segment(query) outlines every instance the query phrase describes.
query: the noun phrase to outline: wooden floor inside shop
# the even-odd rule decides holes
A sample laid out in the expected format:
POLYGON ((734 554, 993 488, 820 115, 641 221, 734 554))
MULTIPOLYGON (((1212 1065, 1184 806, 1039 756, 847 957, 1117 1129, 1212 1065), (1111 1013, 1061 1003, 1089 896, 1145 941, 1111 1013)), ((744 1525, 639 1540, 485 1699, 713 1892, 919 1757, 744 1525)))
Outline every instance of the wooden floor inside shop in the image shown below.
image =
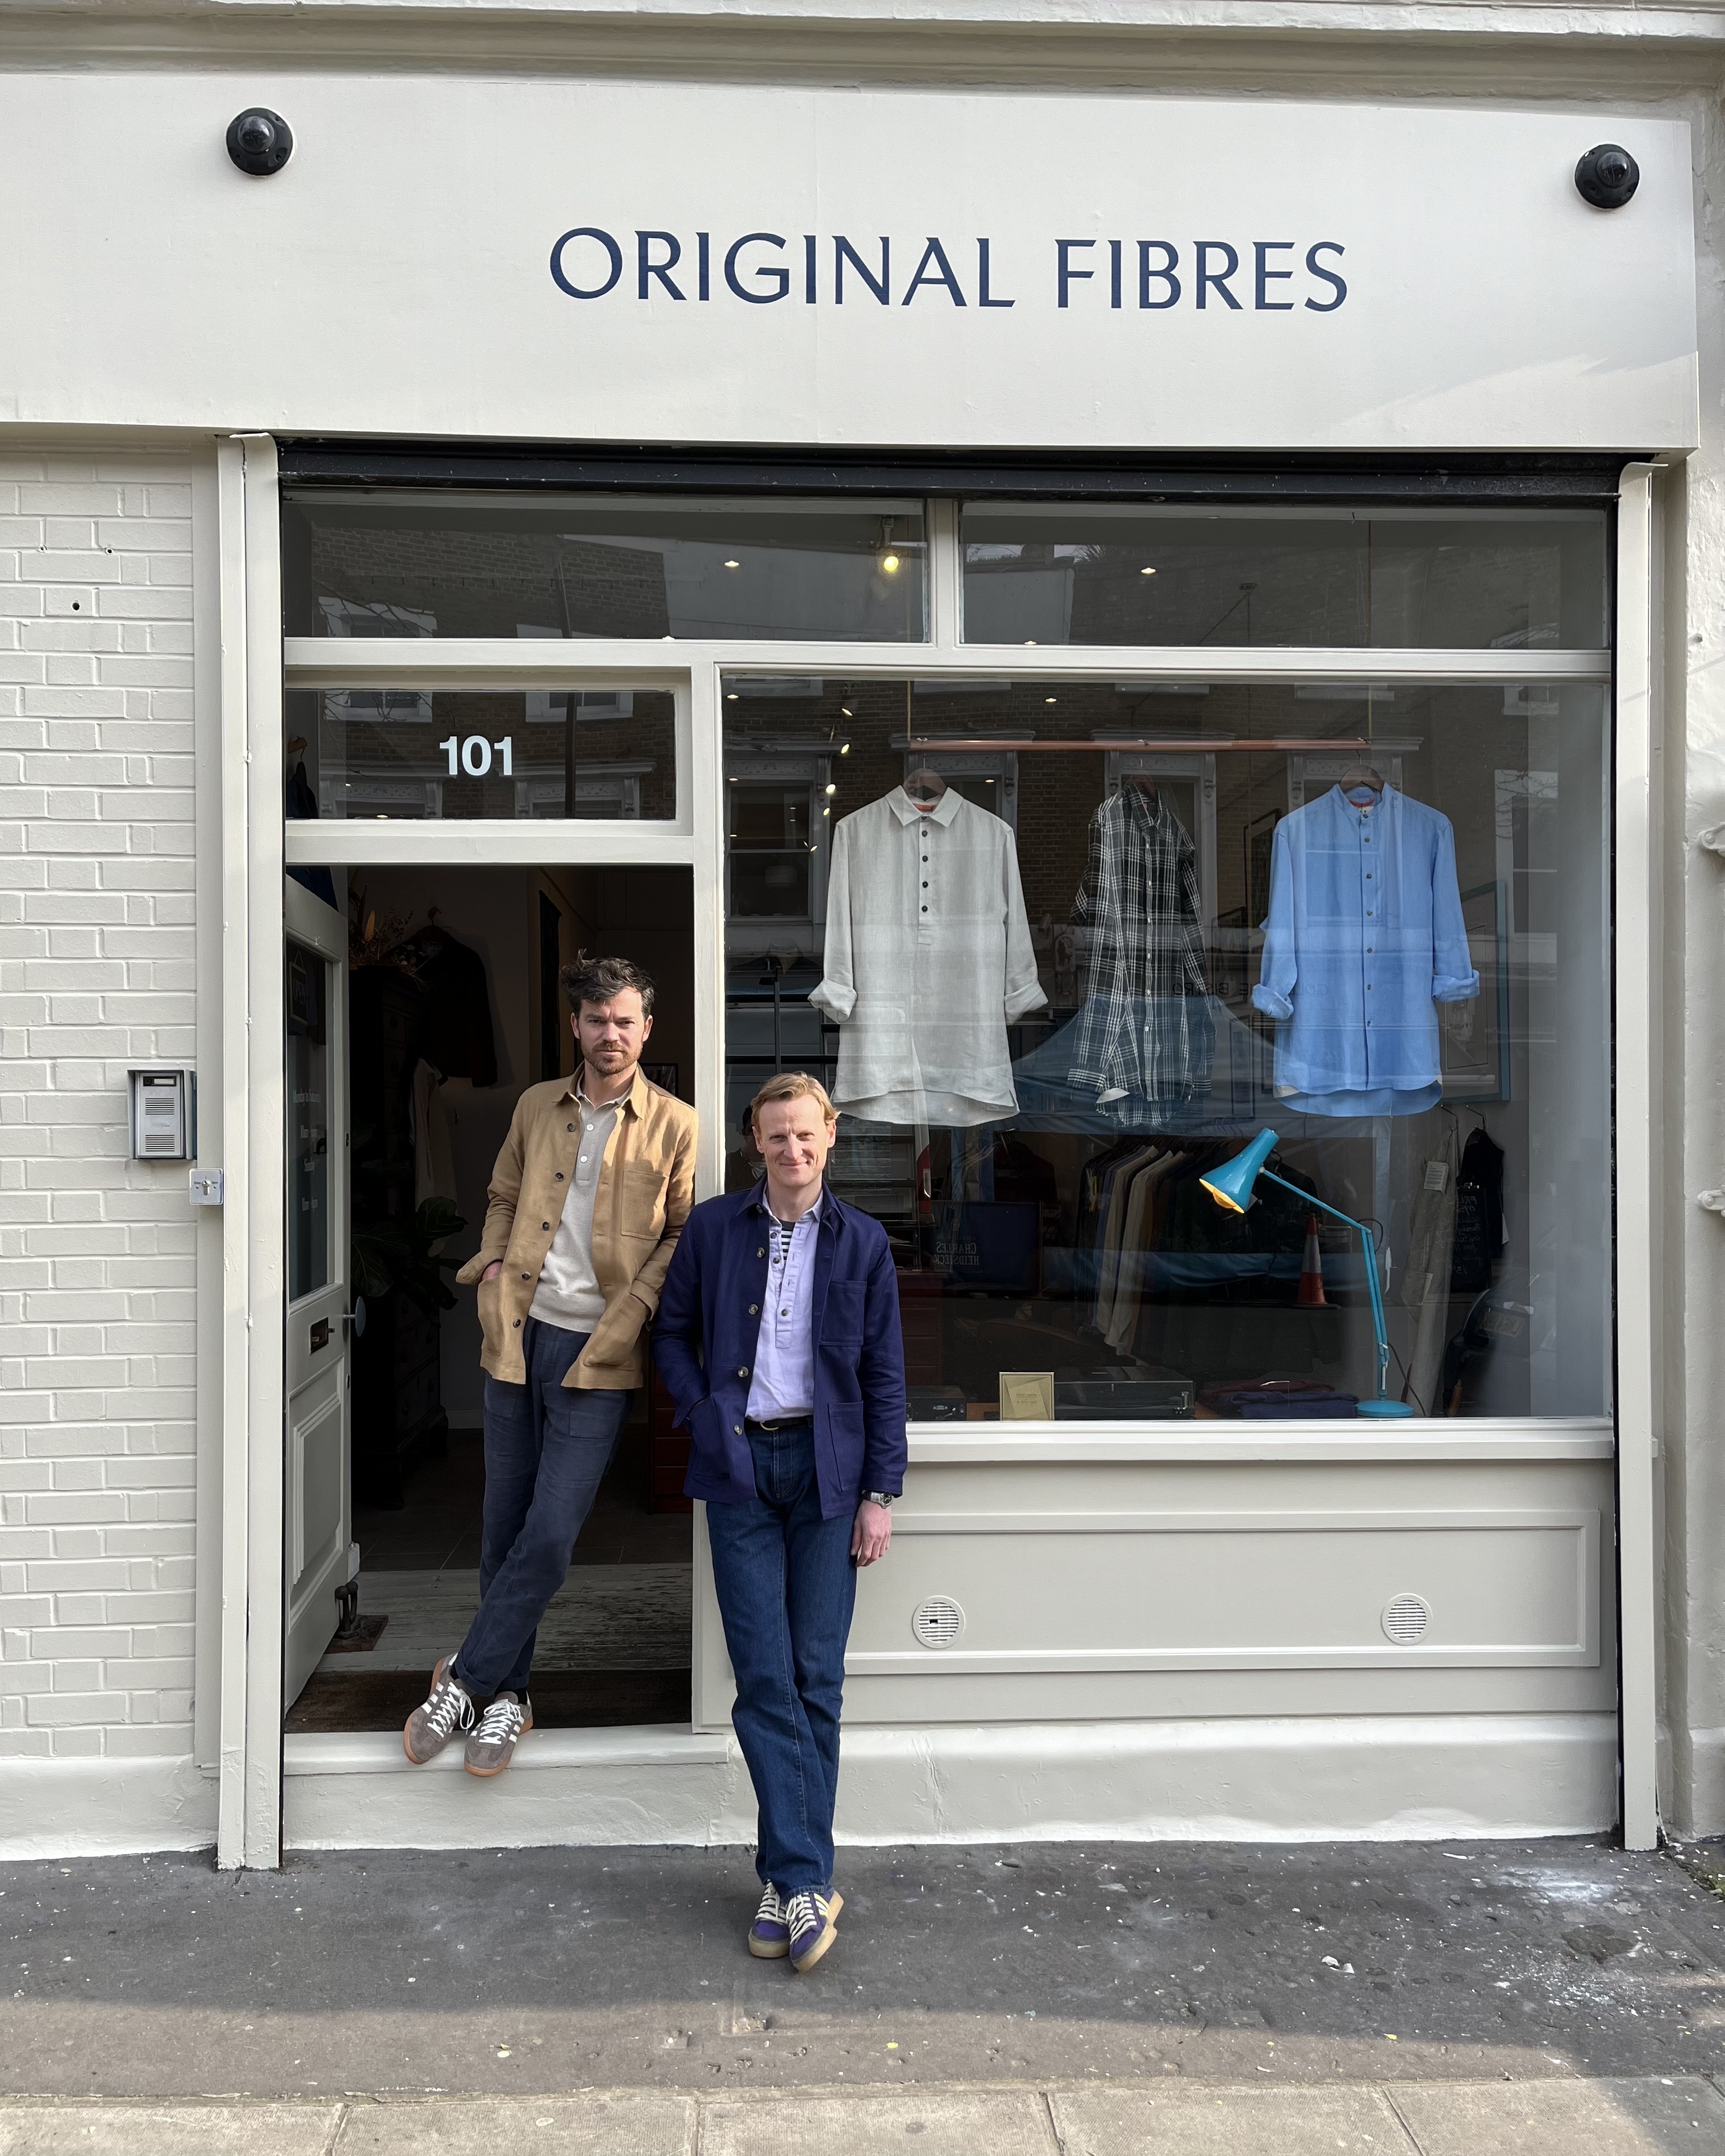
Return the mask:
MULTIPOLYGON (((548 1728, 687 1723, 691 1720, 690 1605, 693 1584, 691 1513, 650 1510, 646 1450, 629 1431, 572 1553, 570 1575, 542 1624, 531 1690, 536 1726, 548 1728)), ((400 1509, 356 1506, 353 1530, 360 1548, 360 1630, 352 1642, 334 1641, 285 1719, 289 1733, 396 1730, 424 1697, 433 1663, 457 1647, 476 1603, 484 1485, 482 1442, 478 1431, 453 1431, 441 1455, 423 1459, 410 1474, 400 1509)))

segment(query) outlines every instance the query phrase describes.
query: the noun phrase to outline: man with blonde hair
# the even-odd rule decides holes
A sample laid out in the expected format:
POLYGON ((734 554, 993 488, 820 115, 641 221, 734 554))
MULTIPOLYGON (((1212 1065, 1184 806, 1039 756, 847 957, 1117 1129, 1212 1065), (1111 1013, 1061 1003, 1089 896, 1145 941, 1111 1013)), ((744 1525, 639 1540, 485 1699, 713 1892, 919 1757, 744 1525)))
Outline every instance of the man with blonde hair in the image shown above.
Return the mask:
POLYGON ((824 1186, 837 1115, 822 1085, 804 1073, 772 1078, 751 1103, 751 1127, 767 1168, 763 1182, 694 1208, 667 1272, 653 1337, 655 1358, 692 1443, 686 1493, 706 1502, 715 1583, 737 1690, 732 1719, 754 1784, 759 1814, 757 1867, 763 1892, 747 1943, 757 1957, 788 1957, 798 1974, 811 1969, 831 1947, 841 1897, 832 1889, 833 1830, 845 1647, 854 1606, 856 1569, 886 1555, 906 1462, 906 1396, 896 1274, 885 1230, 824 1186))

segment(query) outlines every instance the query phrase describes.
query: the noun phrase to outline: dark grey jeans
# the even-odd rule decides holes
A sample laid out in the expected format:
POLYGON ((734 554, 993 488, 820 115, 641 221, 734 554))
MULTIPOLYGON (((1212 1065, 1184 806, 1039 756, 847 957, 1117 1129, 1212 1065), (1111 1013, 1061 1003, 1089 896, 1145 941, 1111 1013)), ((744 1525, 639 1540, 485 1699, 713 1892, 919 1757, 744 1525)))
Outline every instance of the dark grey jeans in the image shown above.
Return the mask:
POLYGON ((562 1381, 590 1337, 529 1318, 525 1322, 523 1348, 528 1381, 518 1386, 486 1376, 485 1385, 485 1485, 478 1611, 455 1659, 454 1672, 470 1691, 484 1700, 506 1690, 526 1696, 539 1621, 567 1576, 573 1548, 626 1423, 632 1395, 629 1391, 565 1389, 562 1381))

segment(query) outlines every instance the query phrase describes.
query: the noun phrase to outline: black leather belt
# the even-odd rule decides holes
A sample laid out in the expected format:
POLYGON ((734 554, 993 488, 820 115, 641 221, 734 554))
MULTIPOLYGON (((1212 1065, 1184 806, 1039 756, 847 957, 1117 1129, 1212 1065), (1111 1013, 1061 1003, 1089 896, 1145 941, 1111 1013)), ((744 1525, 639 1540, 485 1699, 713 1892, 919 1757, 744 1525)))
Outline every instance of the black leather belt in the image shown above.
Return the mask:
POLYGON ((764 1421, 746 1416, 746 1427, 766 1432, 772 1433, 806 1426, 812 1424, 812 1414, 772 1421, 764 1421))

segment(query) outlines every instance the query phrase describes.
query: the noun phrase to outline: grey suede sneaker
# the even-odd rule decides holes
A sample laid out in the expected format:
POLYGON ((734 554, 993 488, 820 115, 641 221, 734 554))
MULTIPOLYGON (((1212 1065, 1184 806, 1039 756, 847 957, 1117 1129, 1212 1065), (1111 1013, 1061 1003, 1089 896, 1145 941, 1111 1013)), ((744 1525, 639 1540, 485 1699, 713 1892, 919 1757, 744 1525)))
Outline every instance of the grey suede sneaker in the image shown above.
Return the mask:
POLYGON ((531 1702, 507 1691, 496 1696, 489 1704, 477 1726, 467 1739, 465 1752, 465 1772, 479 1777, 491 1777, 501 1773, 511 1763, 519 1738, 533 1727, 531 1702))
POLYGON ((433 1672, 429 1697, 408 1718, 403 1731, 403 1750, 413 1764, 425 1764, 444 1750, 457 1727, 465 1731, 474 1727, 475 1712, 472 1699, 458 1679, 449 1673, 452 1656, 441 1659, 433 1672))

